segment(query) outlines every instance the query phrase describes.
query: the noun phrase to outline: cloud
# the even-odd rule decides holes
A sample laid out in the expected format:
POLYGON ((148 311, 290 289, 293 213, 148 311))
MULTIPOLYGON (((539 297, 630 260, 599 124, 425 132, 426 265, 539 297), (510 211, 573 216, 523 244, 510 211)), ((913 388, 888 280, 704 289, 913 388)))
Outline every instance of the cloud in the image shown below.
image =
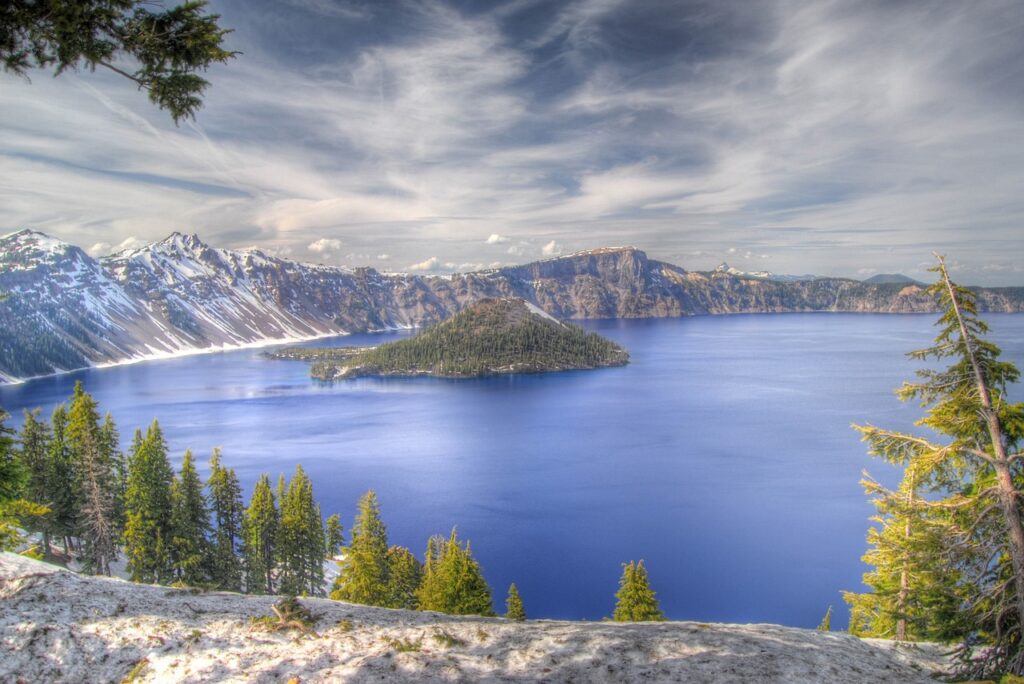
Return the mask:
POLYGON ((410 271, 429 272, 439 270, 441 266, 441 263, 437 256, 432 256, 425 260, 410 265, 407 269, 410 271))
POLYGON ((551 240, 542 247, 541 252, 544 256, 554 256, 562 254, 563 250, 562 246, 554 240, 551 240))
POLYGON ((342 243, 340 240, 331 238, 321 238, 307 245, 308 250, 319 254, 323 254, 337 251, 341 249, 342 243))
POLYGON ((776 272, 852 274, 863 268, 906 273, 936 249, 955 257, 982 284, 1020 284, 1019 272, 997 266, 1024 261, 1019 227, 1024 221, 1024 70, 1024 47, 1007 28, 1020 21, 1017 2, 1002 0, 935 13, 926 3, 793 3, 788 0, 626 3, 622 0, 570 0, 541 13, 522 11, 530 2, 472 11, 445 1, 378 4, 359 1, 290 0, 290 4, 221 0, 219 9, 233 20, 229 42, 245 56, 215 70, 198 121, 177 127, 120 76, 85 71, 25 82, 0 73, 0 198, 9 227, 33 227, 102 254, 132 236, 147 243, 183 227, 219 247, 258 245, 270 253, 307 253, 327 234, 357 255, 389 254, 400 265, 442 251, 455 267, 493 262, 496 244, 517 260, 535 257, 552 235, 574 248, 634 244, 660 259, 685 254, 687 268, 713 267, 724 253, 768 259, 776 272))
POLYGON ((377 259, 383 261, 387 261, 391 259, 391 255, 390 255, 386 253, 381 253, 376 256, 377 259))

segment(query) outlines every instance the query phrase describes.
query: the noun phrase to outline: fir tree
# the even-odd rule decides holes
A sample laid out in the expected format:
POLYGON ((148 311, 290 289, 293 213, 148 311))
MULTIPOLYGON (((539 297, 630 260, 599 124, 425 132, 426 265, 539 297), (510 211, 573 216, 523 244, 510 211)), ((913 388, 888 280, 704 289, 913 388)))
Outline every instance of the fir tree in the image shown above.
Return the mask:
MULTIPOLYGON (((50 436, 48 423, 38 418, 39 414, 38 409, 34 411, 25 410, 22 429, 19 438, 20 448, 18 455, 27 477, 24 495, 27 500, 35 504, 48 507, 53 497, 52 492, 50 453, 50 436)), ((32 528, 42 534, 42 544, 44 557, 49 557, 53 523, 52 514, 45 514, 34 521, 37 527, 32 528)))
POLYGON ((334 514, 327 518, 325 532, 326 558, 331 559, 336 557, 344 543, 343 532, 339 514, 334 514))
POLYGON ((178 582, 190 586, 204 585, 209 579, 210 560, 209 525, 210 515, 202 489, 202 482, 196 469, 191 451, 186 450, 178 476, 172 481, 171 496, 171 554, 175 578, 178 582))
POLYGON ((388 571, 387 576, 387 592, 388 596, 386 604, 389 607, 416 610, 416 591, 422 580, 422 565, 412 552, 408 548, 397 546, 391 546, 387 552, 388 571))
POLYGON ((207 483, 210 505, 213 514, 214 526, 211 579, 215 587, 223 590, 240 591, 242 583, 242 569, 239 557, 244 509, 239 482, 234 470, 222 467, 220 461, 220 450, 215 448, 210 461, 210 475, 207 483))
POLYGON ((830 605, 827 609, 825 614, 822 620, 816 629, 817 631, 824 632, 830 632, 831 630, 832 606, 830 605))
POLYGON ((116 557, 117 547, 117 526, 115 518, 115 498, 116 479, 110 455, 101 432, 97 402, 84 390, 81 381, 75 383, 74 393, 68 413, 68 421, 66 430, 67 442, 78 470, 79 498, 76 528, 83 540, 83 565, 86 571, 110 575, 110 561, 116 557))
MULTIPOLYGON (((941 555, 924 557, 913 544, 906 547, 915 558, 909 562, 932 568, 946 582, 954 582, 961 601, 961 676, 977 679, 999 672, 1024 673, 1024 525, 1020 516, 1022 451, 1015 453, 1024 434, 1024 405, 1006 401, 1006 387, 1020 377, 1014 365, 999 361, 1000 349, 983 338, 988 326, 978 318, 974 293, 952 282, 940 256, 937 281, 929 290, 937 297, 942 314, 938 323, 941 329, 933 346, 910 354, 914 359, 952 359, 947 369, 918 371, 920 382, 905 384, 898 393, 904 399, 917 398, 928 411, 920 423, 944 438, 942 442, 870 426, 859 427, 873 454, 905 468, 926 496, 915 497, 912 504, 914 518, 931 522, 932 529, 944 530, 941 555)), ((893 613, 891 602, 884 612, 893 613)))
POLYGON ((243 551, 247 592, 272 594, 276 591, 274 581, 276 552, 275 545, 279 517, 269 477, 262 473, 255 486, 243 519, 243 551))
POLYGON ((0 550, 14 547, 19 540, 17 507, 28 477, 26 470, 15 456, 13 430, 4 425, 9 416, 7 412, 0 408, 0 550))
POLYGON ((379 505, 375 494, 371 489, 360 499, 351 534, 351 543, 341 564, 341 569, 331 594, 334 599, 369 605, 384 606, 388 605, 388 565, 387 552, 388 548, 386 528, 380 517, 379 505))
POLYGON ((296 471, 288 485, 280 505, 280 520, 276 538, 280 592, 291 595, 323 595, 324 532, 318 506, 314 503, 312 483, 301 467, 296 465, 296 471))
POLYGON ((154 421, 143 438, 137 433, 129 460, 125 509, 126 517, 124 544, 128 570, 133 581, 156 583, 167 583, 174 580, 170 553, 171 535, 171 488, 174 475, 167 456, 167 446, 158 422, 154 421))
POLYGON ((454 528, 449 538, 442 542, 434 541, 428 542, 427 560, 420 589, 417 593, 417 602, 419 609, 436 611, 456 615, 493 615, 491 593, 477 561, 473 558, 469 542, 463 546, 459 541, 454 528))
POLYGON ((505 617, 510 620, 523 621, 527 619, 527 617, 519 592, 515 583, 512 583, 509 588, 506 603, 506 612, 505 617))
POLYGON ((114 507, 113 511, 115 527, 119 536, 123 534, 125 519, 124 505, 127 486, 127 465, 124 454, 120 447, 120 436, 111 414, 107 412, 100 429, 101 448, 111 466, 113 478, 113 495, 114 507))
POLYGON ((623 622, 658 621, 665 621, 665 616, 661 611, 654 591, 650 588, 648 576, 643 560, 636 563, 632 561, 624 565, 624 571, 620 581, 620 587, 616 594, 617 602, 613 615, 613 620, 623 622))
POLYGON ((68 420, 66 406, 60 405, 54 409, 51 420, 52 437, 50 441, 49 460, 50 469, 49 480, 51 484, 49 507, 51 511, 50 518, 54 535, 62 541, 65 556, 69 556, 72 549, 80 503, 77 470, 73 455, 67 440, 66 431, 68 420))

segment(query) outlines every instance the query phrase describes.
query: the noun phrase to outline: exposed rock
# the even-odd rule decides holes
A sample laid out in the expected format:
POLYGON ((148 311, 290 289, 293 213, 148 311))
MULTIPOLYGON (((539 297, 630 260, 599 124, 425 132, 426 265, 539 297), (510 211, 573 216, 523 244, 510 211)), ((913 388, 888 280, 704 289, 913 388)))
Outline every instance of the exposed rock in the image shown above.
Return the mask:
POLYGON ((268 682, 405 681, 686 682, 829 683, 932 682, 930 674, 945 666, 940 647, 903 645, 774 625, 737 625, 684 622, 622 624, 551 621, 513 621, 372 608, 321 599, 299 599, 316 617, 311 631, 278 629, 261 619, 272 615, 276 598, 132 584, 119 579, 91 578, 10 554, 0 554, 0 680, 7 682, 120 682, 131 674, 134 682, 268 682))

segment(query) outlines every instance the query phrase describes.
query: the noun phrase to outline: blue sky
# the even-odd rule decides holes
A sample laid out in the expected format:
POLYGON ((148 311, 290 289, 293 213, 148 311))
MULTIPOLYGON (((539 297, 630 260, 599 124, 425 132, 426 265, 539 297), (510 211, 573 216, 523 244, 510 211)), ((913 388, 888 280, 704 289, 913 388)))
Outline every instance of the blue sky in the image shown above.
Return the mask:
POLYGON ((210 5, 234 31, 228 42, 243 55, 208 74, 212 86, 196 122, 176 127, 126 80, 107 73, 33 74, 31 84, 5 74, 0 79, 0 229, 36 228, 101 254, 161 238, 173 230, 196 232, 215 247, 260 247, 295 259, 398 271, 443 272, 522 262, 593 247, 630 244, 689 269, 711 268, 722 260, 743 269, 862 277, 891 270, 922 277, 934 249, 947 254, 962 281, 981 284, 1024 283, 1024 2, 876 2, 589 0, 482 2, 406 2, 323 0, 217 0, 210 5))

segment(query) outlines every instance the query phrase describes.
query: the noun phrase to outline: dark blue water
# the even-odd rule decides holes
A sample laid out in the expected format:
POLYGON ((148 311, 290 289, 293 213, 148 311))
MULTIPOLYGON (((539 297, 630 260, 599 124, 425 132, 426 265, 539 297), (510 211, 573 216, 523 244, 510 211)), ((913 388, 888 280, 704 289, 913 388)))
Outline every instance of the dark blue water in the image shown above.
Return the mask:
MULTIPOLYGON (((916 367, 903 353, 929 344, 934 316, 791 314, 594 322, 586 325, 629 348, 633 363, 618 369, 460 381, 359 379, 328 386, 308 380, 305 363, 266 360, 256 351, 230 352, 81 372, 0 389, 0 403, 18 417, 22 408, 40 406, 48 413, 80 380, 116 418, 126 445, 133 430, 158 417, 168 437, 176 464, 187 447, 204 456, 218 445, 248 491, 261 471, 290 473, 300 461, 311 475, 325 514, 340 512, 347 530, 359 495, 372 487, 379 494, 391 541, 421 552, 429 535, 457 529, 470 540, 500 603, 510 582, 517 582, 532 617, 600 619, 611 614, 622 561, 644 558, 663 608, 670 618, 815 626, 831 604, 841 627, 847 618, 839 591, 859 588, 869 506, 858 483, 863 468, 890 480, 894 473, 868 456, 849 423, 862 421, 907 430, 920 414, 917 406, 900 404, 892 392, 916 367)), ((1024 365, 1024 315, 990 316, 993 334, 1008 359, 1024 365)), ((372 344, 397 335, 354 335, 331 344, 372 344)))

